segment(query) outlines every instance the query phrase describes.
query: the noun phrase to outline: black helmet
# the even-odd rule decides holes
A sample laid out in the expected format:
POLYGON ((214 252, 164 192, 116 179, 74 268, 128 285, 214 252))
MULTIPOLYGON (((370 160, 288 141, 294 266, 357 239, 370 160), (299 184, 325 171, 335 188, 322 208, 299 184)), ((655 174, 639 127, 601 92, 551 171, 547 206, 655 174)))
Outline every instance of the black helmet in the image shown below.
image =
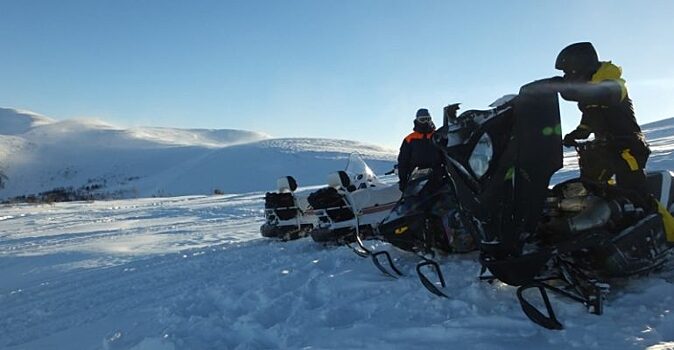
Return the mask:
POLYGON ((590 42, 581 42, 572 44, 564 48, 559 54, 556 59, 555 68, 574 75, 584 75, 595 72, 599 66, 599 62, 597 53, 593 46, 590 42))

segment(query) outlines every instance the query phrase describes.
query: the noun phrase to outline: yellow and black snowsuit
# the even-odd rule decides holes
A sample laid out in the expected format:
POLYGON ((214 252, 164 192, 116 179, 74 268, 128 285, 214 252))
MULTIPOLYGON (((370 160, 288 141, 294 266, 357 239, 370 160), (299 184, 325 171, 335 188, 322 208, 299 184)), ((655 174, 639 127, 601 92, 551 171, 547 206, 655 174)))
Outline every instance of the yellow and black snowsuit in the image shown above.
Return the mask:
POLYGON ((580 158, 581 177, 604 184, 615 174, 616 183, 636 205, 650 210, 652 201, 647 190, 644 170, 650 151, 635 117, 632 102, 628 95, 625 83, 621 76, 622 72, 621 68, 609 62, 601 62, 600 66, 587 83, 568 83, 560 92, 562 98, 578 102, 578 107, 582 113, 582 118, 579 126, 567 136, 574 139, 586 138, 593 132, 599 145, 580 158))

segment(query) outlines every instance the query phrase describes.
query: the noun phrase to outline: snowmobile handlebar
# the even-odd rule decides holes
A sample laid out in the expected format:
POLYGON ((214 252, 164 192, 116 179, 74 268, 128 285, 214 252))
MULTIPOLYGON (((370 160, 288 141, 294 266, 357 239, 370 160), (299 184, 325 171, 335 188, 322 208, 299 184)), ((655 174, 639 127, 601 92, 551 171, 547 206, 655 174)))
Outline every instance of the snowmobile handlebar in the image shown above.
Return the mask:
POLYGON ((563 144, 568 147, 573 147, 578 151, 580 151, 599 146, 603 146, 608 144, 608 140, 599 140, 595 139, 593 140, 585 140, 579 141, 581 140, 565 141, 563 144))

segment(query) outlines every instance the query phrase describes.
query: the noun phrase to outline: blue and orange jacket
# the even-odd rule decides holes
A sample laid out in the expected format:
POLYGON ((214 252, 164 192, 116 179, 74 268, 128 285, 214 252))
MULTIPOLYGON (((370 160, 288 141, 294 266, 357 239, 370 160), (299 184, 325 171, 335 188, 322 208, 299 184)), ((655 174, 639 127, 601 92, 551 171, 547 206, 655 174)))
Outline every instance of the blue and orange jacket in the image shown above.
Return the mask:
POLYGON ((434 128, 424 128, 423 126, 415 125, 414 131, 403 140, 398 157, 398 176, 401 184, 404 186, 407 182, 411 173, 416 167, 423 168, 437 168, 441 166, 443 162, 443 157, 440 150, 433 144, 432 137, 434 132, 434 128))

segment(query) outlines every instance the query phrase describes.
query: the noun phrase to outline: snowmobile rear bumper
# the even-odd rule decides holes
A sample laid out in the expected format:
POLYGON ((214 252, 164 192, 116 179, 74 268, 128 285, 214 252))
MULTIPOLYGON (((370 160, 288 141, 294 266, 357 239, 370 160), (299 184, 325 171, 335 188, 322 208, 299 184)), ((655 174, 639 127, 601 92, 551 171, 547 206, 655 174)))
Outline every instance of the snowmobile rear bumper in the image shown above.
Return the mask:
POLYGON ((272 238, 279 238, 283 240, 292 240, 300 238, 307 236, 307 234, 313 227, 313 225, 307 224, 301 225, 298 229, 298 226, 294 225, 282 226, 272 225, 265 223, 260 227, 260 231, 263 237, 272 238))
POLYGON ((335 229, 321 228, 316 228, 311 230, 310 234, 312 238, 315 242, 322 243, 350 243, 355 241, 355 233, 354 228, 348 227, 346 228, 335 229))

